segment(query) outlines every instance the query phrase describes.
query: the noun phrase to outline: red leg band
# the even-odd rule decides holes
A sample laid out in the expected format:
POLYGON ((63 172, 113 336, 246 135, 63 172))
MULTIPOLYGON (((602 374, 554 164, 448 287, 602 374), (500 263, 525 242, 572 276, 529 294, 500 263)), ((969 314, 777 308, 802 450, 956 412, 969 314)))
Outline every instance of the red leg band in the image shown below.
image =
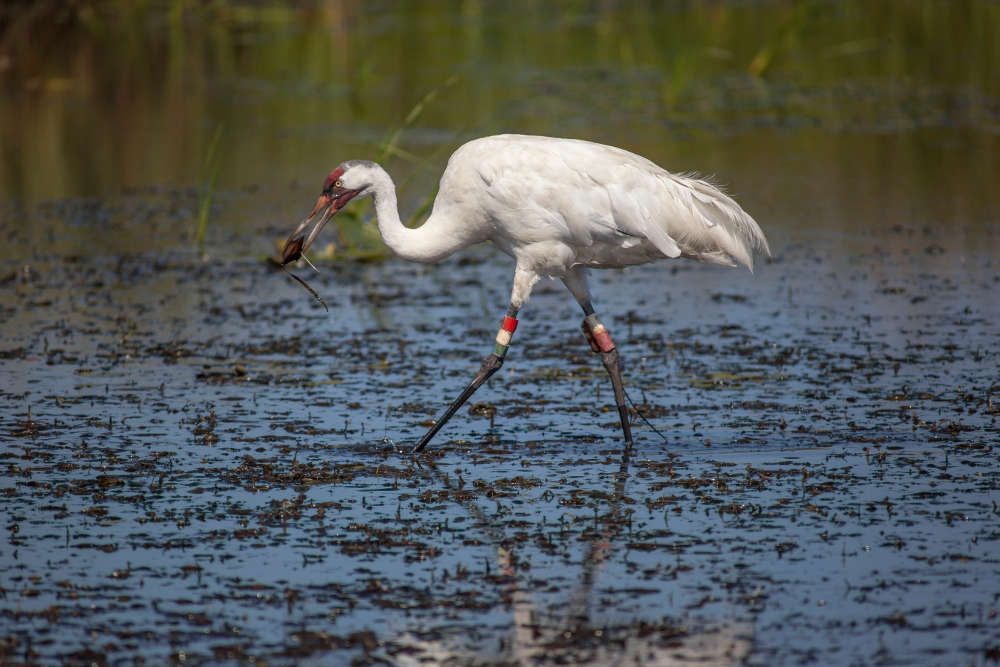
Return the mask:
POLYGON ((514 332, 517 326, 518 320, 509 316, 505 316, 501 328, 497 333, 496 342, 495 354, 502 359, 505 355, 510 344, 514 332))
POLYGON ((606 353, 616 348, 608 331, 594 313, 585 318, 582 327, 584 333, 593 351, 606 353))
POLYGON ((607 330, 603 331, 597 332, 593 334, 596 343, 600 351, 606 353, 616 348, 607 330))

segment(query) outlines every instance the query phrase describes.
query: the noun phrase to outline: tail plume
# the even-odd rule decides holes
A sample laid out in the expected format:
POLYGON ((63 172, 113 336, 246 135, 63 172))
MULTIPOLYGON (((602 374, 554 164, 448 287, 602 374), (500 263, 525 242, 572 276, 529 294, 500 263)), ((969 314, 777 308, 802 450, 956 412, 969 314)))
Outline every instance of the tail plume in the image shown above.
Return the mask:
POLYGON ((742 265, 752 271, 756 252, 766 256, 771 254, 767 240, 756 221, 734 200, 721 189, 706 179, 687 174, 679 175, 666 172, 661 179, 675 202, 687 215, 681 219, 692 220, 695 224, 676 225, 677 229, 669 229, 670 235, 675 238, 684 255, 701 260, 733 266, 742 265))

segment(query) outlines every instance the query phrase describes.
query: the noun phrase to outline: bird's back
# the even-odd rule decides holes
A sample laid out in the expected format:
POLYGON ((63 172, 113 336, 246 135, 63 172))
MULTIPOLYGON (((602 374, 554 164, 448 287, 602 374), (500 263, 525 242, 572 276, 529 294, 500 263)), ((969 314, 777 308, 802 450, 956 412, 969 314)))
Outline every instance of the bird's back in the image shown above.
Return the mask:
POLYGON ((754 252, 769 253, 767 242, 757 223, 736 202, 707 180, 670 173, 647 159, 623 149, 580 140, 520 135, 497 135, 469 141, 453 154, 442 178, 436 208, 454 208, 470 224, 480 227, 484 236, 515 256, 531 252, 552 253, 554 244, 559 245, 558 262, 598 266, 621 266, 680 256, 729 265, 742 265, 752 268, 754 252))

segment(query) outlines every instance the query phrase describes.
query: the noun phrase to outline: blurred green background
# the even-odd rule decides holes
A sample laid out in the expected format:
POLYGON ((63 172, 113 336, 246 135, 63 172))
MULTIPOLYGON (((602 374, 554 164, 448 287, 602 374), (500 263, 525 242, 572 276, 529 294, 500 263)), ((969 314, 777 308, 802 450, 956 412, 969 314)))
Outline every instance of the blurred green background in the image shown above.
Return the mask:
MULTIPOLYGON (((294 2, 84 1, 6 3, 0 13, 0 187, 4 227, 15 227, 52 201, 93 197, 108 216, 107 201, 162 188, 174 193, 178 227, 189 237, 210 190, 210 241, 220 228, 239 238, 241 231, 285 228, 307 211, 327 172, 345 158, 383 158, 400 187, 404 219, 431 194, 448 154, 465 139, 503 131, 571 136, 613 144, 641 153, 669 169, 715 174, 773 236, 790 237, 828 229, 850 233, 895 225, 950 225, 973 243, 985 233, 995 238, 1000 182, 1000 3, 988 0, 619 2, 609 1, 294 2)), ((49 211, 42 218, 58 236, 66 217, 49 211)), ((142 235, 126 236, 121 242, 143 246, 142 235)), ((87 245, 87 234, 69 235, 73 243, 87 245)))

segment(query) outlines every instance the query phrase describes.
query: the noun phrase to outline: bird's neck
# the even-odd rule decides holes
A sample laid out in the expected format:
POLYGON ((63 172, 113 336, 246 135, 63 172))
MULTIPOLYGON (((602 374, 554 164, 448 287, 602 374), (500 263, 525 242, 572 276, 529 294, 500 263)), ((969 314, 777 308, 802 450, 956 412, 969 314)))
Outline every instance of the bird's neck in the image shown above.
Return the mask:
POLYGON ((407 260, 421 262, 437 262, 480 239, 473 240, 461 232, 461 221, 435 208, 431 215, 419 228, 408 228, 402 223, 399 213, 395 186, 389 174, 380 168, 378 176, 374 184, 373 195, 378 228, 384 242, 394 253, 407 260))

